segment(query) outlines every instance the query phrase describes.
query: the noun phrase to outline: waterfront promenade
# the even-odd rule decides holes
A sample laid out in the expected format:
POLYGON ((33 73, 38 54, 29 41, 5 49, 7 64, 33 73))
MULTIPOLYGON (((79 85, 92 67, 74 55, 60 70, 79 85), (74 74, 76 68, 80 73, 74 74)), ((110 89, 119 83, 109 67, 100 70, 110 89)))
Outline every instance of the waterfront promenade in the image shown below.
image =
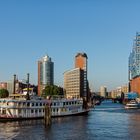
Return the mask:
POLYGON ((75 116, 59 118, 52 119, 52 124, 50 127, 46 128, 44 127, 43 120, 25 121, 18 122, 14 122, 0 123, 0 140, 53 140, 78 140, 76 139, 83 140, 135 140, 139 140, 140 138, 140 132, 139 134, 140 126, 140 109, 136 110, 125 110, 123 106, 124 105, 122 105, 118 103, 113 103, 109 101, 104 101, 100 106, 96 106, 95 110, 91 111, 88 116, 75 116))

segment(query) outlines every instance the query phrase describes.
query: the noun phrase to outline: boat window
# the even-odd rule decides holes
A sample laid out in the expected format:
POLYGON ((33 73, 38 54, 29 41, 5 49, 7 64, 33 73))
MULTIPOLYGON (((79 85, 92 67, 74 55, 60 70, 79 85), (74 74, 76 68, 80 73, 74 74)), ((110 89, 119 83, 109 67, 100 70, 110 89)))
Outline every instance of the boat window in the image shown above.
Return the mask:
POLYGON ((24 110, 24 114, 26 114, 26 110, 24 110))
POLYGON ((62 112, 66 112, 66 108, 62 108, 62 110, 61 108, 62 112))
POLYGON ((2 114, 6 114, 6 110, 4 110, 6 109, 2 110, 2 114))
POLYGON ((39 112, 37 111, 39 110, 35 110, 35 113, 39 112))
POLYGON ((20 110, 19 108, 18 113, 21 113, 21 109, 20 110))
POLYGON ((28 108, 30 105, 29 101, 27 104, 28 108))
POLYGON ((137 107, 137 105, 127 105, 130 107, 137 107))

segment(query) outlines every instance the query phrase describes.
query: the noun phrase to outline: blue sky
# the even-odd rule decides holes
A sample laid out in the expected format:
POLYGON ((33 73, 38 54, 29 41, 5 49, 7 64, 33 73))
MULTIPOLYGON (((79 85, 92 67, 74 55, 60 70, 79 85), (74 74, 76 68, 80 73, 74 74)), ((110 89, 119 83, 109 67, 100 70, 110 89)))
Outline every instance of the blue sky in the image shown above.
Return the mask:
POLYGON ((0 3, 0 63, 1 67, 0 72, 0 81, 5 81, 13 79, 13 74, 16 73, 20 79, 26 78, 26 73, 29 72, 31 76, 31 82, 37 84, 37 62, 43 55, 47 54, 51 57, 55 64, 55 83, 63 86, 63 73, 68 70, 74 67, 74 58, 77 52, 85 52, 88 56, 88 79, 93 90, 99 90, 99 87, 103 85, 107 86, 109 90, 128 82, 128 57, 132 47, 134 37, 137 31, 140 31, 140 20, 139 16, 140 10, 139 6, 140 2, 139 0, 71 0, 26 0, 22 1, 16 0, 1 0, 0 3))

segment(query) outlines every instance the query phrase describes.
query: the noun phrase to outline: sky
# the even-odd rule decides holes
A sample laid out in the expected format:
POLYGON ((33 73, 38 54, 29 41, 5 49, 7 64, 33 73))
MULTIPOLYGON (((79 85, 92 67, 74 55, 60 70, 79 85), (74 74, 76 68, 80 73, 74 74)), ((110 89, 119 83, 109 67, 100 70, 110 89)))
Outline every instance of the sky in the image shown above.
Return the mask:
POLYGON ((74 68, 74 61, 75 55, 79 52, 85 52, 88 57, 88 76, 89 84, 92 90, 97 91, 99 90, 100 86, 106 86, 109 91, 128 82, 128 59, 131 49, 132 51, 133 40, 137 32, 140 31, 140 20, 139 16, 140 10, 139 6, 140 2, 139 0, 26 0, 22 1, 16 0, 1 0, 0 3, 0 82, 14 79, 13 78, 13 74, 17 74, 19 79, 26 79, 26 74, 30 72, 30 79, 31 83, 37 84, 37 61, 42 58, 45 54, 49 55, 54 63, 54 80, 56 85, 63 85, 63 73, 68 70, 74 68))

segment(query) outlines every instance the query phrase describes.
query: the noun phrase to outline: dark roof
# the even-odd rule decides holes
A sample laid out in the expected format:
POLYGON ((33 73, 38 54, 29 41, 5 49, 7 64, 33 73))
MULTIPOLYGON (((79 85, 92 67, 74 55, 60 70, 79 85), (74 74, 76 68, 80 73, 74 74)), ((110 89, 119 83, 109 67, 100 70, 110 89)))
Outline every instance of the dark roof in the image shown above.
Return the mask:
POLYGON ((78 54, 74 57, 76 57, 80 56, 88 58, 86 53, 76 53, 78 54))

